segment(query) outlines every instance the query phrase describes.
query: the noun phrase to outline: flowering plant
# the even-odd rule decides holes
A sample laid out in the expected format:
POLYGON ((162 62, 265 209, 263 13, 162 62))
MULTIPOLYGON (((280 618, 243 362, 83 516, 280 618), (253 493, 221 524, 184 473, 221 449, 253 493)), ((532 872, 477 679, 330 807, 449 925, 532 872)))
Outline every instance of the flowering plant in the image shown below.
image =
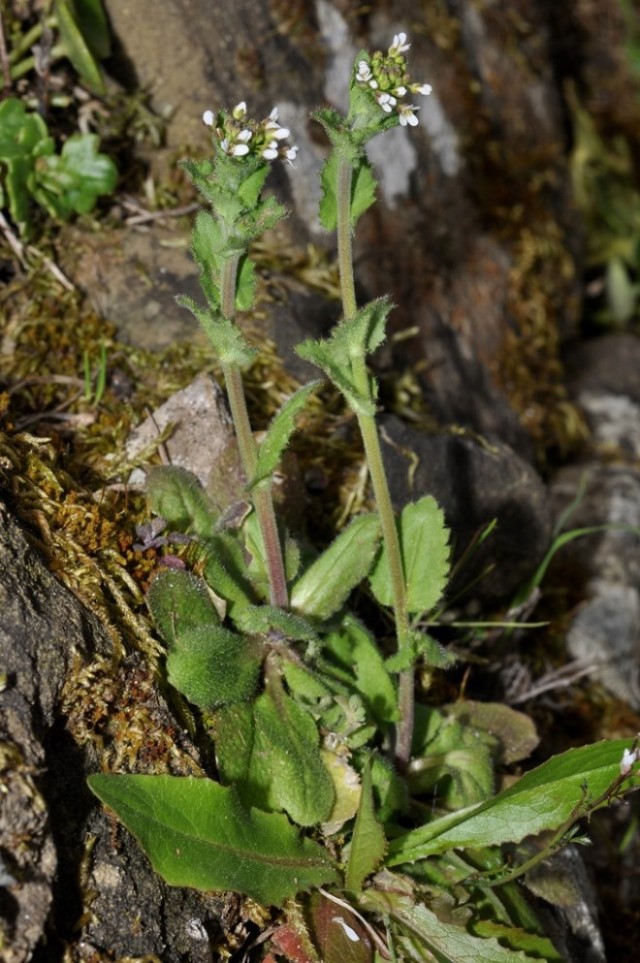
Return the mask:
POLYGON ((261 193, 271 160, 295 161, 296 152, 275 111, 262 121, 251 120, 243 101, 230 112, 206 112, 203 121, 213 130, 214 156, 183 165, 212 210, 199 212, 191 239, 206 305, 181 297, 209 337, 224 374, 246 485, 241 500, 222 509, 188 472, 167 466, 149 475, 149 504, 168 531, 188 531, 199 553, 195 570, 161 569, 151 584, 147 602, 167 649, 168 681, 198 708, 215 749, 217 779, 103 774, 90 777, 91 788, 136 836, 159 872, 174 885, 241 892, 265 904, 287 905, 285 921, 273 931, 267 957, 306 963, 374 960, 488 960, 499 963, 560 959, 514 880, 573 836, 578 821, 640 783, 636 770, 638 746, 622 739, 570 751, 542 765, 497 794, 494 788, 497 761, 508 750, 511 763, 521 759, 505 735, 522 725, 522 716, 505 706, 491 706, 491 720, 470 703, 438 708, 414 704, 414 667, 430 675, 455 661, 423 628, 447 587, 450 539, 441 508, 428 496, 393 512, 376 425, 377 385, 366 359, 384 339, 388 299, 357 306, 351 245, 355 223, 375 199, 375 177, 364 152, 368 140, 393 126, 415 127, 418 107, 404 98, 430 93, 429 85, 411 83, 406 66, 406 35, 399 33, 386 53, 359 52, 352 71, 348 114, 325 108, 316 114, 333 147, 322 173, 321 222, 337 232, 343 316, 329 338, 299 344, 297 353, 320 368, 342 394, 360 425, 377 511, 360 515, 322 552, 295 540, 277 520, 272 497, 273 478, 298 417, 318 382, 305 385, 284 404, 259 444, 251 430, 241 375, 257 353, 235 324, 236 311, 251 309, 255 289, 249 244, 283 215, 282 207, 261 193), (363 582, 379 607, 393 611, 396 651, 388 656, 369 627, 349 607, 350 592, 363 582), (552 830, 542 847, 507 864, 501 847, 552 830))

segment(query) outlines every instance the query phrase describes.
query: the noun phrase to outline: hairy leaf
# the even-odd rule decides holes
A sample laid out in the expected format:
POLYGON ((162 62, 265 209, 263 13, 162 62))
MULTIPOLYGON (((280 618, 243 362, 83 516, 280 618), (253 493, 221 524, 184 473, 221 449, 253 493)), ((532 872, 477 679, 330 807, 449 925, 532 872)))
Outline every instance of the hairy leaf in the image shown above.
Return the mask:
POLYGON ((170 527, 184 533, 192 533, 202 538, 206 538, 212 535, 218 514, 211 500, 194 474, 185 468, 172 465, 165 465, 152 468, 147 475, 146 490, 151 511, 165 519, 170 527))
POLYGON ((140 843, 156 871, 171 885, 221 892, 230 891, 241 893, 265 905, 278 905, 302 891, 338 881, 337 872, 327 852, 312 841, 301 836, 284 815, 244 809, 234 791, 209 780, 190 777, 98 774, 89 778, 89 787, 119 818, 140 843))
POLYGON ((383 726, 397 720, 398 714, 396 691, 392 680, 385 666, 384 661, 373 639, 363 625, 348 613, 342 620, 339 628, 327 634, 325 642, 325 652, 332 664, 338 667, 341 671, 339 678, 354 688, 360 694, 365 705, 372 718, 383 726))
MULTIPOLYGON (((354 162, 355 166, 352 172, 351 181, 350 215, 351 227, 354 228, 361 215, 375 202, 377 183, 370 165, 365 157, 361 156, 354 162)), ((338 170, 340 159, 337 151, 332 151, 322 169, 321 176, 321 183, 323 191, 319 210, 321 225, 328 231, 335 231, 337 227, 337 188, 338 170)))
POLYGON ((207 310, 201 308, 190 298, 180 294, 175 300, 179 305, 188 309, 196 318, 210 341, 221 363, 246 368, 251 364, 257 352, 252 348, 234 323, 212 309, 207 310))
POLYGON ((291 592, 291 607, 308 617, 326 620, 341 608, 351 592, 368 574, 379 543, 381 533, 379 518, 374 513, 357 517, 311 565, 295 583, 291 592))
MULTIPOLYGON (((407 588, 407 605, 410 613, 420 613, 432 609, 440 598, 446 585, 449 567, 449 532, 445 524, 443 512, 431 496, 425 496, 418 501, 407 505, 403 508, 398 523, 401 552, 407 588)), ((393 602, 391 579, 387 555, 384 545, 370 577, 371 590, 381 604, 390 606, 393 602)))
POLYGON ((167 657, 167 674, 170 682, 194 704, 203 709, 211 709, 217 706, 238 702, 251 696, 256 687, 262 660, 262 648, 248 637, 239 635, 216 624, 202 624, 178 633, 167 657))
POLYGON ((273 419, 262 442, 260 443, 254 476, 250 483, 249 488, 270 477, 278 466, 284 451, 295 428, 297 416, 302 410, 307 402, 308 398, 321 384, 320 380, 310 382, 299 389, 289 397, 273 419))
POLYGON ((368 760, 362 774, 362 787, 359 807, 354 828, 345 875, 345 888, 354 893, 359 893, 366 879, 376 871, 386 852, 386 841, 382 827, 377 818, 373 798, 370 763, 368 760))
POLYGON ((178 644, 178 639, 182 634, 202 625, 219 624, 219 619, 216 607, 205 582, 191 573, 182 570, 166 569, 158 572, 153 579, 147 592, 146 601, 156 626, 165 642, 171 646, 178 644))
POLYGON ((318 745, 319 739, 316 726, 311 716, 288 696, 278 680, 274 678, 253 705, 255 728, 251 775, 254 785, 260 788, 265 808, 285 810, 297 824, 310 827, 329 818, 335 796, 332 780, 322 761, 318 745))

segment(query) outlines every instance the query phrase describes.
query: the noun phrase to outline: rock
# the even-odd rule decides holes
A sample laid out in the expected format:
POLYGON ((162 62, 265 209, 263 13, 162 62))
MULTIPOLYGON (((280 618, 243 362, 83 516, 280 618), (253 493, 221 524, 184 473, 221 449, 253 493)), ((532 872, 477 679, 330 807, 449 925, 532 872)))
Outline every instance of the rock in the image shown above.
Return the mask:
MULTIPOLYGON (((232 423, 224 395, 217 383, 210 375, 201 374, 188 387, 174 394, 138 427, 131 434, 126 445, 127 456, 132 462, 143 452, 152 450, 159 436, 169 428, 170 433, 163 445, 171 464, 189 469, 197 476, 202 485, 206 485, 212 470, 227 448, 233 436, 232 423)), ((140 469, 136 469, 129 480, 133 484, 143 484, 145 475, 140 469)))
POLYGON ((474 537, 495 519, 498 525, 492 534, 473 554, 449 589, 452 595, 486 571, 480 582, 474 585, 474 594, 507 601, 533 572, 550 544, 551 521, 545 486, 533 468, 504 444, 494 439, 480 439, 471 435, 422 433, 391 415, 381 419, 382 437, 388 441, 383 451, 395 507, 426 494, 432 494, 442 507, 454 537, 454 559, 459 558, 474 537))
POLYGON ((64 958, 75 963, 135 956, 160 958, 168 963, 211 961, 209 942, 219 936, 224 900, 191 891, 173 891, 159 879, 131 836, 115 824, 88 790, 85 777, 105 764, 116 770, 202 774, 198 753, 180 730, 159 691, 152 671, 137 654, 119 664, 113 653, 113 643, 101 623, 47 569, 4 504, 0 500, 0 665, 6 676, 0 698, 0 943, 5 963, 64 958))

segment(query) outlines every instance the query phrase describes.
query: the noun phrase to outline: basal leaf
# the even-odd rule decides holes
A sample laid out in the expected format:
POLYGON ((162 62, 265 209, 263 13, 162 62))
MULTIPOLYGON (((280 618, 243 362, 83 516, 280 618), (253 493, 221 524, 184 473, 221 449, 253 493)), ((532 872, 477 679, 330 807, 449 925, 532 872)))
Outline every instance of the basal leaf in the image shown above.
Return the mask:
POLYGON ((304 618, 294 613, 272 606, 264 604, 258 606, 252 605, 245 608, 234 617, 235 625, 245 633, 259 635, 270 635, 295 642, 297 641, 319 643, 320 639, 317 630, 304 618))
MULTIPOLYGON (((446 585, 449 568, 449 532, 445 524, 443 512, 431 496, 425 496, 418 501, 404 506, 398 521, 398 528, 404 571, 407 587, 408 612, 417 614, 432 609, 441 597, 446 585)), ((384 546, 370 577, 371 590, 382 605, 393 605, 393 596, 387 555, 384 546)))
POLYGON ((345 876, 345 888, 354 893, 360 892, 366 879, 376 871, 386 853, 386 841, 382 827, 376 816, 372 788, 370 763, 368 760, 362 774, 362 786, 359 806, 350 847, 345 876))
POLYGON ((537 957, 502 947, 496 938, 485 939, 474 935, 465 927, 448 920, 444 922, 422 902, 415 902, 412 898, 391 891, 385 892, 372 888, 366 891, 363 900, 366 907, 377 913, 390 916, 393 921, 393 930, 399 945, 403 950, 403 958, 421 963, 425 960, 436 960, 440 963, 505 963, 532 963, 537 957))
POLYGON ((202 538, 210 537, 213 533, 218 514, 211 500, 194 474, 183 467, 170 465, 152 467, 147 476, 146 489, 151 511, 165 519, 169 527, 184 533, 192 533, 202 538))
POLYGON ((168 679, 189 701, 200 708, 207 709, 240 701, 251 696, 255 690, 259 675, 263 653, 261 647, 251 639, 212 623, 199 625, 177 633, 175 641, 171 647, 166 662, 168 679))
POLYGON ((97 774, 87 780, 91 789, 119 818, 140 843, 156 871, 171 885, 218 892, 231 891, 241 893, 265 905, 279 905, 299 892, 338 881, 337 872, 327 852, 312 841, 301 836, 284 815, 244 809, 233 790, 206 779, 190 777, 97 774))
POLYGON ((284 809, 298 825, 309 826, 328 820, 335 798, 333 783, 320 755, 318 731, 312 717, 287 694, 278 679, 274 677, 254 703, 254 716, 255 728, 251 775, 254 785, 260 787, 264 800, 264 808, 284 809))
POLYGON ((278 466, 284 451, 295 428, 297 417, 306 404, 309 397, 321 384, 321 380, 315 380, 303 386, 290 396, 274 417, 259 447, 255 474, 249 485, 250 488, 271 476, 278 466))
MULTIPOLYGON (((518 782, 487 801, 434 820, 422 827, 395 839, 390 844, 387 865, 391 866, 414 861, 455 848, 494 846, 506 842, 518 842, 527 836, 558 828, 573 817, 588 811, 589 800, 598 800, 619 776, 622 754, 630 745, 630 740, 619 739, 573 749, 554 757, 522 777, 518 782)), ((629 788, 640 786, 640 777, 632 776, 625 785, 629 788)))
POLYGON ((59 156, 54 154, 41 158, 36 166, 36 174, 33 192, 35 198, 54 216, 65 220, 74 213, 83 214, 92 211, 99 196, 112 193, 117 183, 117 170, 111 158, 98 152, 99 143, 98 136, 91 134, 72 134, 65 143, 59 156))
POLYGON ((176 645, 182 634, 200 626, 219 623, 218 613, 205 581, 184 570, 166 569, 158 572, 152 580, 146 596, 146 601, 158 630, 165 641, 169 646, 176 645))
POLYGON ((342 620, 339 628, 334 630, 327 635, 325 641, 325 655, 342 670, 341 680, 351 684, 360 695, 372 718, 382 725, 396 721, 398 717, 397 698, 394 684, 385 666, 384 661, 373 639, 363 625, 351 615, 347 614, 342 620))
POLYGON ((295 583, 291 592, 291 607, 308 617, 326 620, 341 608, 351 592, 367 575, 378 547, 381 534, 379 518, 374 513, 357 517, 311 565, 295 583))

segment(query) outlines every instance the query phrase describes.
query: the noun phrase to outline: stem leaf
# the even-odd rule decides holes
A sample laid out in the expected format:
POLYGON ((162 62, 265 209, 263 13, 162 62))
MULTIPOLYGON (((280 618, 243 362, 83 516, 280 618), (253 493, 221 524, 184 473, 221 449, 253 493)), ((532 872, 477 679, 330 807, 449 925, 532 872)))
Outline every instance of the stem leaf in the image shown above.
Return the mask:
POLYGON ((274 417, 258 450, 257 462, 254 476, 249 485, 249 489, 257 484, 270 478, 278 466, 283 452, 287 445, 296 425, 296 418, 305 405, 309 396, 315 391, 322 382, 315 380, 303 386, 290 396, 274 417))
POLYGON ((244 809, 234 791, 207 779, 161 775, 129 775, 97 774, 89 778, 89 787, 119 818, 140 843, 155 869, 170 885, 190 887, 207 891, 232 891, 244 894, 265 905, 279 905, 299 892, 338 880, 337 873, 327 853, 313 841, 301 837, 284 815, 244 809))
MULTIPOLYGON (((351 183, 350 214, 351 227, 354 228, 361 215, 375 203, 377 183, 370 165, 365 157, 358 157, 353 163, 353 167, 351 183)), ((333 150, 322 168, 321 181, 323 192, 320 204, 319 215, 322 226, 329 231, 335 231, 337 227, 337 221, 338 201, 336 187, 338 180, 338 167, 341 159, 338 150, 333 150)))
MULTIPOLYGON (((431 496, 426 496, 418 501, 407 505, 403 508, 398 523, 398 529, 407 593, 407 608, 410 613, 421 613, 432 609, 441 597, 446 585, 449 567, 449 533, 446 527, 442 510, 431 496)), ((394 603, 388 558, 384 546, 369 579, 371 588, 380 604, 389 606, 394 603)))
POLYGON ((232 321, 212 309, 207 310, 200 308, 190 297, 183 295, 178 295, 175 300, 179 305, 188 309, 195 316, 211 343, 222 365, 236 366, 242 369, 247 368, 252 362, 257 354, 256 350, 252 348, 232 321))

